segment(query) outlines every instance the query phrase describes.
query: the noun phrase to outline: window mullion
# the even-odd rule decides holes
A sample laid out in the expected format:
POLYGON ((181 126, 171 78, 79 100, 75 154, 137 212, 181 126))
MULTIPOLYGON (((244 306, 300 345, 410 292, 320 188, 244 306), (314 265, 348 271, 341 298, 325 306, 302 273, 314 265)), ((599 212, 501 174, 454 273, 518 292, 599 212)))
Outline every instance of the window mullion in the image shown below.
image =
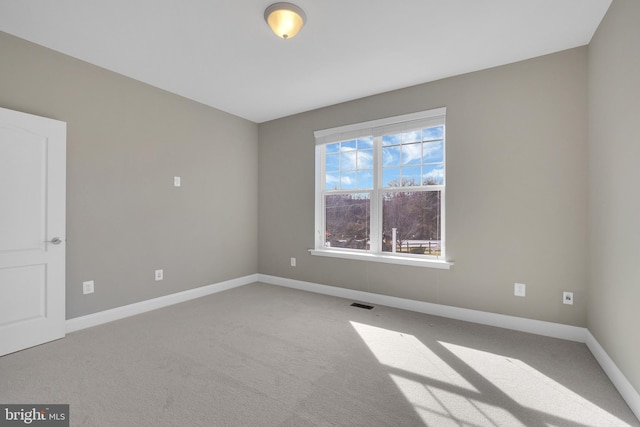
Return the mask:
POLYGON ((371 197, 371 214, 370 219, 371 223, 370 244, 370 251, 374 253, 380 253, 382 249, 381 233, 382 223, 381 207, 382 205, 380 189, 382 184, 381 137, 377 135, 374 139, 374 157, 373 161, 374 167, 373 189, 371 197))
POLYGON ((325 208, 325 194, 324 196, 326 185, 326 158, 325 160, 326 148, 324 145, 316 145, 316 199, 315 222, 316 226, 315 241, 315 248, 325 248, 325 236, 324 236, 326 227, 325 208))

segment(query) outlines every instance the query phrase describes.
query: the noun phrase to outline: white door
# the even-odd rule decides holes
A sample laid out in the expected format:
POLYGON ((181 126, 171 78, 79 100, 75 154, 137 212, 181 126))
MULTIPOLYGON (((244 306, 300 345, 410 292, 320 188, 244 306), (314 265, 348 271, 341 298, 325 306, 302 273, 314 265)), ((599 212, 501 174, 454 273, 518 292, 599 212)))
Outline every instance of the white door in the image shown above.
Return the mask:
POLYGON ((0 108, 0 356, 33 346, 64 337, 65 333, 65 246, 66 142, 66 123, 54 120, 0 108))

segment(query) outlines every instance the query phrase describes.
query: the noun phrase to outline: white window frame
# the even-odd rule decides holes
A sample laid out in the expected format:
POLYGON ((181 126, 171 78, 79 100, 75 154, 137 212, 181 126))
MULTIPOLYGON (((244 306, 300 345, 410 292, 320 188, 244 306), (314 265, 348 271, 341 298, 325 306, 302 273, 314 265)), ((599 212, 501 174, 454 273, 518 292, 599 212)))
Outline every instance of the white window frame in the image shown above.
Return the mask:
POLYGON ((446 115, 446 107, 435 109, 338 127, 315 131, 316 149, 315 156, 316 160, 315 169, 315 248, 310 250, 311 255, 379 262, 445 269, 450 269, 453 263, 446 260, 445 214, 446 162, 446 125, 443 148, 443 157, 445 172, 445 179, 442 185, 432 185, 427 188, 432 191, 441 191, 441 256, 402 254, 382 252, 381 232, 382 222, 380 215, 382 211, 382 193, 390 191, 419 191, 426 187, 403 187, 391 189, 382 187, 382 162, 380 158, 382 136, 397 133, 436 126, 445 125, 446 115), (372 136, 374 143, 374 188, 365 190, 345 190, 339 193, 371 193, 370 226, 370 250, 357 250, 345 248, 325 248, 325 211, 324 200, 326 180, 325 165, 326 158, 325 149, 327 144, 372 136))

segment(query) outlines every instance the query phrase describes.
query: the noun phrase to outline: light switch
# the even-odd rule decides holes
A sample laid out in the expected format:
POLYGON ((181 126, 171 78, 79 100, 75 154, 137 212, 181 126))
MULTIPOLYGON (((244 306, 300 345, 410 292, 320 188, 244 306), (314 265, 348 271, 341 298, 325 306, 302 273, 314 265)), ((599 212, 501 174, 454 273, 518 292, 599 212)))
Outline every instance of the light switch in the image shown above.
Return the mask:
POLYGON ((86 281, 82 282, 83 288, 83 294, 89 294, 94 293, 94 281, 92 280, 90 281, 86 281))
POLYGON ((181 177, 177 176, 174 176, 174 187, 180 187, 181 185, 181 177))

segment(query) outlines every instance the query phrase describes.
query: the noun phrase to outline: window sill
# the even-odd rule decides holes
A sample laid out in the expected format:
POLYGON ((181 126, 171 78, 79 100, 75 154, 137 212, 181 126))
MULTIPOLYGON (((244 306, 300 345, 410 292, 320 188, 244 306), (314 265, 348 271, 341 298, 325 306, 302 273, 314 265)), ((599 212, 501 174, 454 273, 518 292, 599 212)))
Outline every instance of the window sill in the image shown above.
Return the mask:
POLYGON ((369 261, 394 264, 441 269, 450 269, 454 262, 432 259, 422 259, 398 256, 344 251, 324 249, 310 249, 309 251, 312 255, 347 259, 369 261))

